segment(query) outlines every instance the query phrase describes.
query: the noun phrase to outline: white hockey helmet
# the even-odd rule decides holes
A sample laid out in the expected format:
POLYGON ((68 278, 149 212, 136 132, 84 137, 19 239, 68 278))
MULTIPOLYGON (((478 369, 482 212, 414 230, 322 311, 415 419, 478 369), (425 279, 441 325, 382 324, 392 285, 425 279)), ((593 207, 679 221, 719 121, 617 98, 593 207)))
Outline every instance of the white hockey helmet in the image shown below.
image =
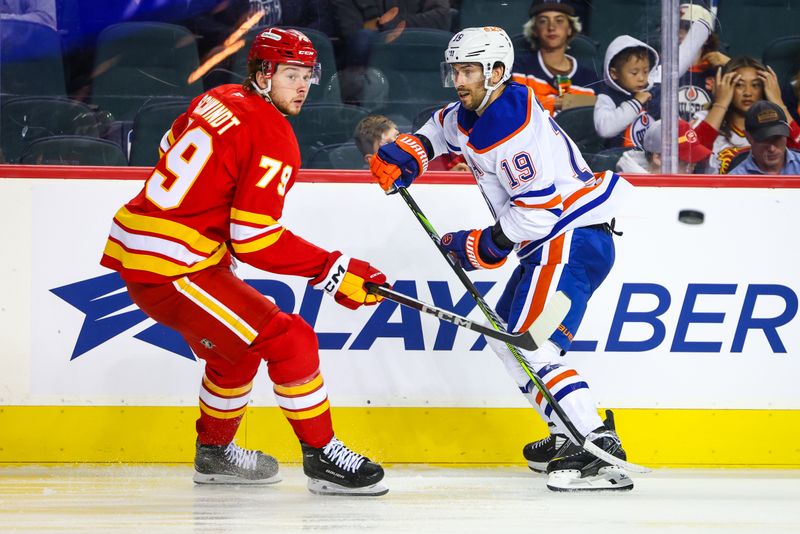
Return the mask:
POLYGON ((483 67, 485 80, 484 85, 490 92, 494 90, 511 77, 511 71, 514 61, 514 52, 513 45, 508 35, 502 28, 490 26, 466 28, 459 32, 451 39, 445 52, 445 60, 441 65, 442 78, 445 87, 454 87, 451 64, 458 63, 480 63, 483 67), (502 79, 494 86, 490 86, 490 82, 493 68, 498 61, 504 65, 504 73, 502 79))

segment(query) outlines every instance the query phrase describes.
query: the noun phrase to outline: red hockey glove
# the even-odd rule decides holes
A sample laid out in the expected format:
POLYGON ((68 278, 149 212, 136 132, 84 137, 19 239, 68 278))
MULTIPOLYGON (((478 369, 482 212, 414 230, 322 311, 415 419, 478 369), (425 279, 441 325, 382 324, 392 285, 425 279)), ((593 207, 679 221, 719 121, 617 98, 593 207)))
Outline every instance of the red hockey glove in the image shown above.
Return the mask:
POLYGON ((502 247, 495 242, 492 236, 492 226, 482 230, 464 230, 445 234, 441 239, 441 246, 455 256, 463 269, 467 271, 478 269, 491 269, 498 268, 506 262, 508 254, 514 249, 510 247, 502 247))
POLYGON ((397 187, 409 187, 414 179, 426 172, 428 165, 428 157, 425 149, 417 136, 406 134, 402 134, 397 137, 396 141, 382 146, 370 161, 370 169, 374 177, 384 191, 391 192, 397 187))
POLYGON ((386 282, 386 276, 366 262, 345 256, 338 252, 333 252, 325 271, 309 282, 315 289, 319 289, 334 297, 336 302, 350 309, 356 309, 363 305, 371 306, 381 301, 383 297, 368 293, 364 286, 364 282, 372 282, 380 285, 386 282))

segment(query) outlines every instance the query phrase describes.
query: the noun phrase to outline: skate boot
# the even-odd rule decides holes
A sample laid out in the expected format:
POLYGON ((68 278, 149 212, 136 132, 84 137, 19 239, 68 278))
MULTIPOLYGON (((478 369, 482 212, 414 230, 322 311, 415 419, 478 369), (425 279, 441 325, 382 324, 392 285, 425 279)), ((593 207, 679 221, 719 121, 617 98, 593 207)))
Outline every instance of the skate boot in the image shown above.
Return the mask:
POLYGON ((382 467, 365 457, 350 450, 334 436, 328 444, 321 448, 314 448, 301 442, 304 473, 309 477, 308 488, 311 493, 326 495, 344 495, 379 496, 388 493, 388 488, 379 484, 385 474, 382 467))
POLYGON ((537 473, 546 474, 548 462, 556 456, 558 451, 562 448, 567 440, 566 436, 557 432, 555 425, 550 424, 548 428, 550 432, 549 436, 543 439, 525 445, 523 449, 523 455, 527 462, 530 469, 537 473))
POLYGON ((232 442, 227 445, 201 445, 198 441, 196 448, 194 482, 200 484, 273 484, 281 480, 278 474, 279 467, 276 459, 259 451, 244 449, 232 442))
MULTIPOLYGON (((624 469, 610 464, 597 458, 582 448, 567 440, 561 450, 557 451, 556 456, 548 463, 547 468, 548 479, 547 486, 551 491, 617 491, 632 490, 633 482, 628 476, 624 469)), ((616 433, 613 418, 613 414, 609 409, 604 426, 598 428, 587 436, 588 440, 603 450, 620 459, 626 460, 626 454, 616 433)))

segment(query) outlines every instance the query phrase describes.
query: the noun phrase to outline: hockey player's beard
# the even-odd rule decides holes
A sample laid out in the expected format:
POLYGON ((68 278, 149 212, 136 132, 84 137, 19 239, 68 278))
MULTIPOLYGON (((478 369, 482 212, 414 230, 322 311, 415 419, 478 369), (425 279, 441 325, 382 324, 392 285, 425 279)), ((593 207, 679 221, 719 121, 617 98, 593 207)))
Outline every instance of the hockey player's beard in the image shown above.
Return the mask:
POLYGON ((474 112, 478 107, 484 96, 484 94, 475 94, 478 92, 475 88, 471 89, 467 89, 466 87, 459 87, 457 90, 457 96, 458 96, 462 106, 466 109, 474 112))
POLYGON ((298 107, 293 107, 293 101, 285 102, 281 102, 273 100, 273 103, 280 113, 286 116, 298 116, 302 108, 302 104, 298 107))
POLYGON ((296 116, 299 114, 306 99, 304 96, 301 101, 297 95, 289 99, 282 99, 276 98, 273 94, 272 101, 273 105, 285 116, 296 116))

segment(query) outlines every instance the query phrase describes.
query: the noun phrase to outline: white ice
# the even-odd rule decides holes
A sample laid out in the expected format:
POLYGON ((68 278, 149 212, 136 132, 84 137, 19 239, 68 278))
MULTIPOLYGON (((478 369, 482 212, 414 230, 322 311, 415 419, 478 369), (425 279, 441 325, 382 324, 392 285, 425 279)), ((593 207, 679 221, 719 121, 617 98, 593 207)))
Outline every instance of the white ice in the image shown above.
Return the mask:
POLYGON ((547 491, 544 478, 521 467, 461 468, 399 465, 387 467, 386 485, 391 489, 384 497, 326 497, 309 494, 300 465, 282 465, 282 482, 272 486, 197 486, 191 482, 191 466, 113 465, 0 466, 0 532, 50 532, 229 533, 356 532, 434 534, 483 532, 494 533, 518 532, 550 534, 583 533, 674 533, 695 532, 775 534, 800 532, 800 470, 688 470, 664 469, 635 477, 635 490, 617 494, 564 494, 547 491))

